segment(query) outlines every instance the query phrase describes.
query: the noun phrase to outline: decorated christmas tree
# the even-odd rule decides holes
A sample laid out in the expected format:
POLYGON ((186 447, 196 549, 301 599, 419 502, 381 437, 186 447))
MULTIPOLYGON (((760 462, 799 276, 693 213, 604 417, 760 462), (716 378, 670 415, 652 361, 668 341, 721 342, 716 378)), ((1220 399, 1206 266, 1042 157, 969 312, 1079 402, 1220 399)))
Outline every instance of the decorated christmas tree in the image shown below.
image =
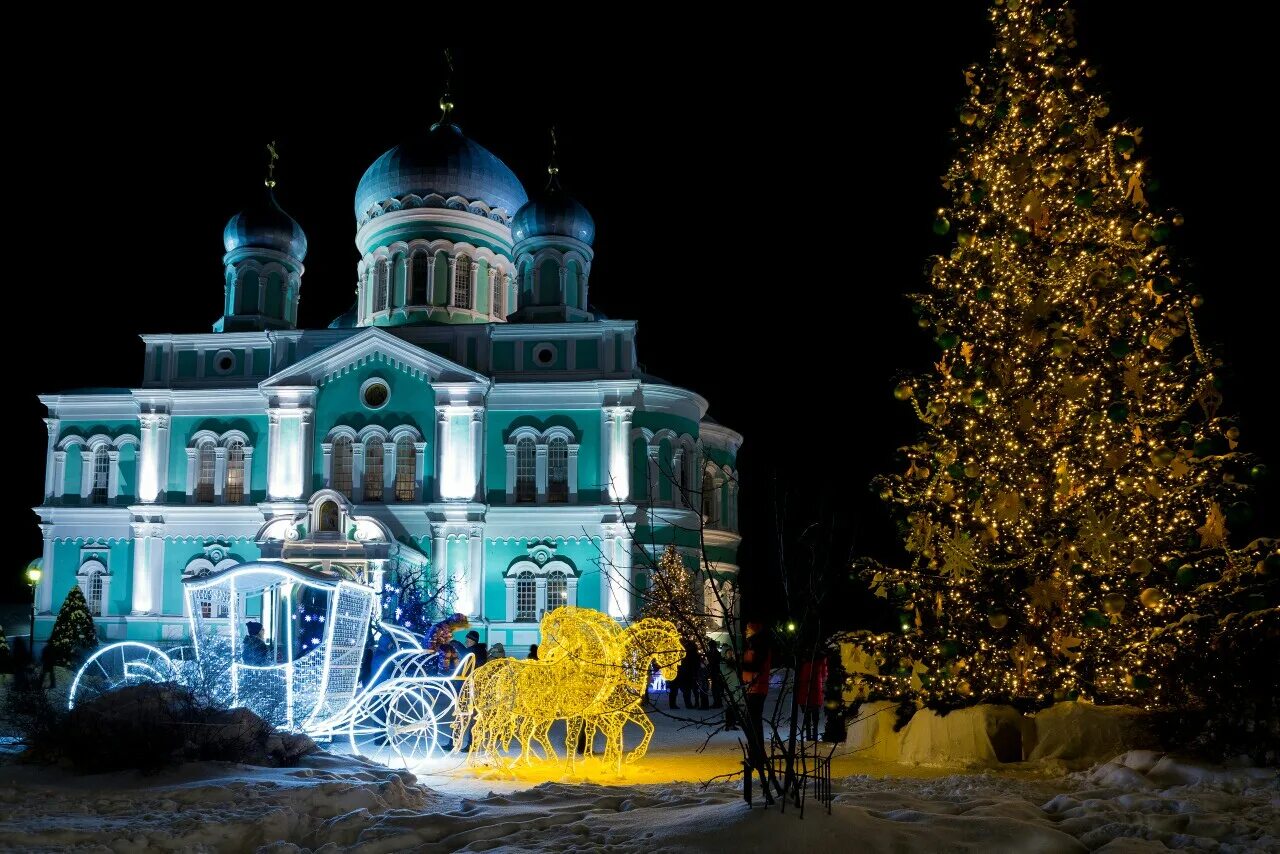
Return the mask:
POLYGON ((675 547, 669 544, 654 567, 644 594, 642 616, 667 620, 679 628, 682 633, 689 633, 702 626, 704 610, 696 592, 693 578, 675 547))
POLYGON ((53 650, 54 660, 58 665, 66 667, 72 666, 83 653, 97 647, 99 642, 95 626, 84 596, 79 586, 73 586, 64 601, 54 625, 48 644, 53 650))
MULTIPOLYGON (((1252 521, 1251 490, 1267 471, 1243 450, 1239 427, 1223 413, 1219 365, 1197 334, 1196 313, 1204 301, 1173 248, 1182 215, 1157 205, 1142 150, 1142 129, 1111 117, 1089 63, 1073 56, 1072 11, 1062 2, 1002 1, 990 7, 997 41, 988 62, 964 71, 966 97, 957 116, 958 155, 942 181, 951 198, 933 222, 948 248, 932 262, 929 291, 912 297, 919 324, 935 336, 937 362, 929 375, 904 377, 893 393, 912 407, 924 427, 918 442, 904 449, 903 469, 876 480, 881 496, 896 509, 911 560, 905 567, 863 566, 868 582, 896 609, 897 631, 864 638, 852 676, 866 693, 941 707, 1000 701, 1035 707, 1074 697, 1155 706, 1179 701, 1197 688, 1172 677, 1176 658, 1191 653, 1188 615, 1256 627, 1275 619, 1274 543, 1232 548, 1252 521)), ((1207 639, 1195 655, 1212 656, 1207 639)))

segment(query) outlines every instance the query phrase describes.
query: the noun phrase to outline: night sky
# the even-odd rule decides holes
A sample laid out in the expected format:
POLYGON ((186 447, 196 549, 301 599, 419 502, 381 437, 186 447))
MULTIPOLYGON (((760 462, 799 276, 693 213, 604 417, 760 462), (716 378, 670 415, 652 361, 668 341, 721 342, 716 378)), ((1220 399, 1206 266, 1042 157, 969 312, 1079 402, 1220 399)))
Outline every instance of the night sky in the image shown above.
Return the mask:
MULTIPOLYGON (((874 473, 894 468, 894 449, 912 439, 914 417, 891 397, 894 369, 924 367, 936 352, 902 295, 924 287, 926 258, 947 244, 929 230, 934 210, 947 200, 937 180, 948 164, 964 65, 985 59, 990 40, 983 2, 863 5, 852 22, 790 36, 771 22, 739 22, 757 38, 621 45, 579 42, 495 52, 456 47, 455 116, 463 131, 502 158, 531 190, 545 179, 549 124, 559 126, 562 184, 591 210, 597 225, 591 301, 610 317, 639 320, 639 357, 645 370, 707 396, 713 417, 745 434, 741 468, 744 583, 756 599, 777 558, 771 521, 775 492, 788 492, 795 523, 833 512, 844 531, 835 566, 845 566, 847 549, 893 558, 897 535, 866 483, 874 473)), ((37 392, 139 383, 143 332, 208 332, 221 311, 223 225, 261 186, 267 140, 279 143, 278 198, 309 235, 299 325, 322 328, 353 303, 355 282, 353 191, 363 171, 382 151, 436 121, 444 65, 438 47, 317 48, 265 43, 209 51, 113 41, 67 46, 89 72, 63 85, 44 75, 11 94, 12 195, 20 235, 9 282, 12 470, 5 597, 20 598, 19 573, 41 546, 32 506, 41 500, 45 438, 37 392)), ((1154 200, 1183 209, 1188 221, 1176 236, 1208 301, 1199 318, 1206 338, 1230 363, 1225 409, 1242 413, 1244 441, 1280 469, 1280 429, 1268 412, 1276 401, 1276 274, 1266 256, 1276 238, 1274 151, 1261 126, 1276 98, 1263 63, 1275 52, 1266 29, 1191 9, 1094 2, 1078 4, 1079 53, 1100 65, 1115 114, 1144 127, 1143 153, 1164 186, 1154 200)), ((1280 533, 1280 508, 1272 479, 1269 523, 1262 513, 1257 529, 1280 533)), ((855 603, 838 583, 833 598, 855 603)))

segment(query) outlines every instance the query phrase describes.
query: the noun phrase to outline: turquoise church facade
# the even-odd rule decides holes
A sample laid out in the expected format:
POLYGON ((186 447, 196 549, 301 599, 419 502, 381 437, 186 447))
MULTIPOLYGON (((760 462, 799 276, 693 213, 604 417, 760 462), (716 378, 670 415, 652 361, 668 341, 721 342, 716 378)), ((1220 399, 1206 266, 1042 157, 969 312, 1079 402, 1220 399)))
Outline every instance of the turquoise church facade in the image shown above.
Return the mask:
MULTIPOLYGON (((590 303, 594 224, 585 208, 561 190, 556 169, 533 197, 502 161, 447 122, 443 121, 379 157, 360 180, 355 199, 357 270, 354 305, 325 329, 299 329, 296 320, 308 242, 302 228, 279 206, 272 182, 225 226, 221 315, 207 334, 148 334, 139 386, 43 395, 48 433, 44 499, 36 509, 44 538, 37 601, 37 638, 45 638, 69 589, 83 589, 104 640, 183 641, 190 633, 181 580, 258 559, 285 559, 321 569, 358 565, 367 582, 379 586, 394 573, 417 569, 449 582, 452 603, 490 643, 501 642, 516 655, 537 641, 541 614, 561 604, 599 609, 624 623, 638 614, 651 564, 671 544, 699 574, 712 627, 738 576, 737 455, 743 437, 710 418, 705 398, 640 371, 634 321, 606 319, 590 303)), ((217 306, 216 283, 209 283, 210 312, 217 306)))

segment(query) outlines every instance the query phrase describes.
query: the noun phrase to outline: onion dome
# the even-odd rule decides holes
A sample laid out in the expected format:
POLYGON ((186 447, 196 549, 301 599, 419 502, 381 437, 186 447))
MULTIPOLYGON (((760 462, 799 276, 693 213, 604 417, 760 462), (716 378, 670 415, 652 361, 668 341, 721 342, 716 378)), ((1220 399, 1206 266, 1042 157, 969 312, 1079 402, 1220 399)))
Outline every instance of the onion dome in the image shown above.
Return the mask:
POLYGON ((570 237, 590 245, 595 237, 595 227, 593 219, 585 207, 564 192, 560 186, 557 175, 554 171, 547 187, 516 212, 511 224, 513 239, 517 242, 534 237, 553 236, 570 237))
POLYGON ((353 303, 351 308, 331 321, 327 328, 330 329, 345 329, 356 328, 358 324, 358 303, 353 303))
POLYGON ((463 135, 458 126, 441 121, 422 134, 385 152, 366 170, 358 185, 355 197, 355 215, 360 225, 383 212, 384 206, 389 201, 401 202, 406 196, 426 197, 434 194, 448 199, 457 195, 472 203, 481 202, 492 211, 501 211, 501 218, 507 217, 526 203, 527 195, 516 175, 496 156, 482 146, 463 135))
POLYGON ((223 241, 226 253, 238 249, 267 249, 283 253, 301 261, 306 257, 307 239, 300 225, 282 209, 276 200, 272 189, 268 185, 253 204, 231 217, 223 231, 223 241))

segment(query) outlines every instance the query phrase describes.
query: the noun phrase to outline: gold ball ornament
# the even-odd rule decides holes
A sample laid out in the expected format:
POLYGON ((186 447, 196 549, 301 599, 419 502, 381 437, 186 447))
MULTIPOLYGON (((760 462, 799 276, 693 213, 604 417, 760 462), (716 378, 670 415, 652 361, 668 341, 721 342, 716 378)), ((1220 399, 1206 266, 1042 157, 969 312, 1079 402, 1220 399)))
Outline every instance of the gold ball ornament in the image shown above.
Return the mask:
POLYGON ((956 689, 959 694, 963 696, 969 696, 972 692, 972 687, 967 680, 962 680, 957 683, 956 689))
POLYGON ((940 415, 945 413, 947 406, 945 401, 940 398, 936 398, 930 401, 927 408, 929 413, 935 415, 940 415))
POLYGON ((1181 226, 1185 224, 1185 216, 1181 214, 1176 214, 1172 219, 1173 225, 1177 226, 1181 226))
POLYGON ((980 468, 977 463, 970 462, 964 466, 964 473, 967 478, 976 478, 980 473, 980 468))
POLYGON ((1239 428, 1233 426, 1227 430, 1225 434, 1227 438, 1233 442, 1238 441, 1241 434, 1239 428))
POLYGON ((1143 590, 1140 595, 1140 601, 1143 606, 1149 609, 1155 609, 1161 606, 1165 599, 1165 595, 1164 591, 1158 588, 1152 587, 1143 590))
POLYGON ((1074 351, 1075 346, 1070 340, 1064 339, 1056 339, 1052 345, 1052 351, 1055 356, 1062 357, 1067 357, 1074 351))
POLYGON ((953 485, 949 483, 945 483, 939 487, 937 492, 939 500, 944 503, 950 503, 955 499, 956 491, 953 485))
POLYGON ((1056 272, 1062 269, 1065 264, 1065 260, 1063 257, 1054 255, 1047 260, 1046 265, 1050 271, 1056 272))
POLYGON ((913 387, 907 383, 901 383, 894 388, 894 397, 900 401, 905 401, 910 399, 914 393, 913 387))
POLYGON ((961 123, 967 126, 972 126, 978 118, 977 113, 971 110, 965 110, 960 112, 959 117, 961 123))
POLYGON ((917 322, 919 327, 923 329, 928 328, 932 325, 932 321, 927 317, 921 316, 917 322))
POLYGON ((1126 602, 1125 595, 1118 593, 1110 593, 1103 598, 1103 611, 1110 616, 1117 616, 1123 612, 1126 602))
POLYGON ((1051 188, 1061 181, 1064 175, 1063 170, 1050 167, 1041 170, 1039 173, 1039 178, 1042 184, 1047 188, 1051 188))
POLYGON ((988 615, 988 620, 990 625, 997 630, 1002 629, 1008 624, 1009 618, 1008 614, 1001 610, 993 610, 988 615))
POLYGON ((1191 305, 1195 308, 1201 308, 1204 304, 1205 301, 1203 295, 1199 294, 1195 294, 1191 299, 1191 305))
POLYGON ((1140 241, 1145 241, 1151 238, 1152 232, 1152 228, 1148 223, 1140 221, 1134 225, 1131 232, 1134 239, 1140 241))
POLYGON ((1129 572, 1140 577, 1146 577, 1154 568, 1151 561, 1143 557, 1133 559, 1129 567, 1129 572))
POLYGON ((1036 655, 1033 660, 1033 664, 1038 668, 1042 668, 1047 665, 1047 660, 1045 656, 1041 655, 1036 655))

